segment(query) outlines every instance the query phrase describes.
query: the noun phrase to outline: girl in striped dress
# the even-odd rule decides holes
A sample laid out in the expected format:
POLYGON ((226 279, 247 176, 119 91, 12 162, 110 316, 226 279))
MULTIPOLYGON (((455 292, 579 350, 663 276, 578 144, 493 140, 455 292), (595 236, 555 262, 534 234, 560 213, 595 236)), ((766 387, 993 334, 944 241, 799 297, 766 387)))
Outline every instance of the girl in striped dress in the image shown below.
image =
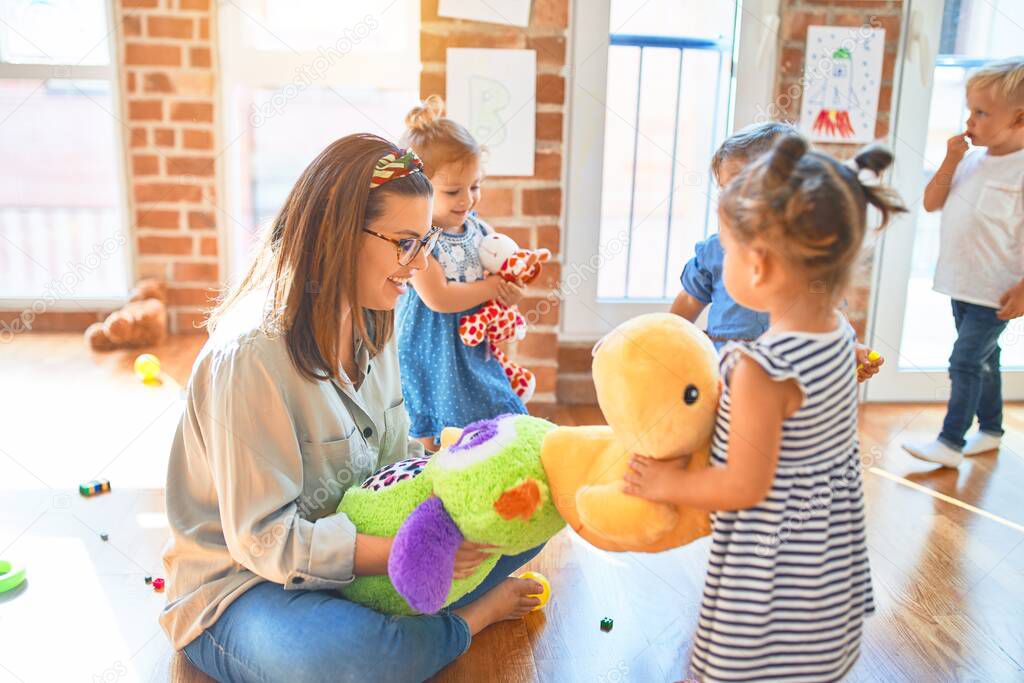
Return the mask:
POLYGON ((770 329, 754 343, 730 343, 722 352, 721 368, 724 381, 712 446, 712 467, 691 474, 679 461, 633 457, 625 491, 652 500, 669 501, 714 512, 711 552, 691 663, 692 674, 703 681, 832 681, 842 679, 857 658, 864 617, 873 611, 857 433, 855 333, 835 307, 864 238, 868 203, 880 209, 884 224, 893 213, 905 210, 894 193, 878 184, 878 175, 893 161, 890 152, 873 145, 845 164, 809 149, 803 137, 787 134, 765 155, 742 171, 724 190, 720 200, 721 243, 725 250, 724 281, 731 296, 743 306, 770 314, 770 329))

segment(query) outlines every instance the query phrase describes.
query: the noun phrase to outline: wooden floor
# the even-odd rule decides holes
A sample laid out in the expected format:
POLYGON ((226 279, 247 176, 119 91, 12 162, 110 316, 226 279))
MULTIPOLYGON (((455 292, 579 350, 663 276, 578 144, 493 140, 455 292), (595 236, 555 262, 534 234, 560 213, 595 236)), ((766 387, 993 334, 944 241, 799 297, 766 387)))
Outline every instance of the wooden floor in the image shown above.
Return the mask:
MULTIPOLYGON (((144 574, 161 575, 160 551, 166 537, 162 487, 169 444, 182 406, 181 389, 201 340, 181 337, 156 350, 166 370, 163 386, 145 387, 130 374, 134 353, 92 354, 75 335, 21 335, 0 351, 0 558, 25 562, 30 579, 21 589, 0 596, 0 681, 166 681, 176 661, 155 620, 164 599, 143 583, 144 574), (75 492, 78 481, 108 477, 113 493, 84 500, 75 492)), ((865 405, 861 422, 872 568, 878 613, 868 621, 861 657, 850 681, 1024 681, 1024 408, 1021 404, 1008 407, 1006 447, 998 454, 972 458, 957 471, 935 469, 904 454, 898 446, 903 439, 932 437, 942 419, 942 405, 865 405)), ((438 676, 437 681, 676 681, 683 678, 698 608, 707 549, 706 541, 655 556, 600 553, 565 531, 554 538, 531 566, 550 578, 554 595, 547 609, 520 622, 496 625, 476 638, 470 651, 438 676), (603 634, 597 625, 603 616, 614 618, 614 630, 603 634)), ((560 424, 585 424, 601 420, 595 408, 557 409, 551 417, 560 424)))

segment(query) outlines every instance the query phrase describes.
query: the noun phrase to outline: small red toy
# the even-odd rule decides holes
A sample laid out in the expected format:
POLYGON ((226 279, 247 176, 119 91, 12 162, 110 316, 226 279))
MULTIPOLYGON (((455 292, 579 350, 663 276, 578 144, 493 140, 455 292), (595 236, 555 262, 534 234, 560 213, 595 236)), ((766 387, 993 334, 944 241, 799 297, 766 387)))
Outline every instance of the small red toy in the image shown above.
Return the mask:
POLYGON ((163 592, 164 588, 165 582, 163 578, 156 578, 152 580, 153 590, 159 592, 163 592))

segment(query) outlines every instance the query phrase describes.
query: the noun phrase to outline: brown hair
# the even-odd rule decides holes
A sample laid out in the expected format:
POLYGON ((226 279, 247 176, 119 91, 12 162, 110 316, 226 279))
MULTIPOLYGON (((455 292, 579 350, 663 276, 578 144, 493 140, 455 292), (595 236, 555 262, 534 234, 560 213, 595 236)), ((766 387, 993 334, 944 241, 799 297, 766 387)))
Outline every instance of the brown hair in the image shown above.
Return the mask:
POLYGON ((844 286, 865 237, 867 205, 875 206, 882 213, 881 230, 893 215, 906 210, 897 194, 885 185, 864 184, 858 175, 866 170, 876 177, 892 163, 892 154, 881 145, 871 145, 860 151, 853 159, 858 171, 825 154, 809 150, 806 140, 797 134, 789 134, 778 139, 770 151, 742 170, 724 190, 720 199, 720 210, 741 241, 747 242, 758 236, 778 247, 786 258, 802 267, 816 280, 824 280, 834 293, 844 286))
POLYGON ((443 99, 436 95, 431 95, 418 106, 412 108, 404 118, 407 129, 402 139, 402 143, 415 151, 423 161, 425 173, 432 177, 438 169, 450 163, 461 163, 467 160, 480 158, 484 150, 464 126, 445 116, 445 105, 443 99))
POLYGON ((752 124, 738 131, 725 140, 714 153, 711 163, 711 169, 716 180, 719 180, 721 167, 727 160, 738 159, 752 161, 770 150, 777 139, 783 135, 796 133, 796 129, 791 124, 784 122, 771 121, 757 124, 752 124))
POLYGON ((206 322, 211 331, 230 308, 251 292, 268 289, 268 299, 261 327, 268 334, 285 334, 289 356, 301 375, 315 381, 339 377, 338 345, 344 306, 350 306, 356 335, 374 355, 390 340, 394 327, 393 311, 366 310, 358 304, 357 278, 359 245, 365 236, 361 230, 382 214, 389 196, 419 197, 432 195, 432 186, 424 173, 413 173, 370 190, 370 180, 377 161, 397 148, 385 139, 369 134, 357 134, 338 139, 321 152, 300 175, 270 228, 266 232, 242 281, 222 298, 206 322))
POLYGON ((994 93, 1008 104, 1019 106, 1024 104, 1024 57, 1017 56, 992 62, 981 67, 971 73, 966 84, 967 89, 976 88, 983 89, 994 86, 994 93))

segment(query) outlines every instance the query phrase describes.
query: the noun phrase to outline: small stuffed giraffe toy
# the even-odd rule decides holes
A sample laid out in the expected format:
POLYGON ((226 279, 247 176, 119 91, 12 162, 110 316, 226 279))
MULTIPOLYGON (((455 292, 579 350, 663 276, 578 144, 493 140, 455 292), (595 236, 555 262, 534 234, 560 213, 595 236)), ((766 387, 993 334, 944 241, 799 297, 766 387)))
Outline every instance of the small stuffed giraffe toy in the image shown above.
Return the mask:
MULTIPOLYGON (((506 356, 496 344, 511 340, 520 341, 526 336, 526 323, 517 306, 507 306, 496 300, 490 300, 474 313, 460 318, 459 334, 462 340, 467 346, 475 346, 487 340, 491 352, 500 363, 514 391, 524 403, 532 399, 536 386, 536 377, 531 371, 520 366, 506 356)), ((480 261, 488 272, 498 274, 507 281, 516 283, 522 286, 532 281, 539 275, 542 263, 550 259, 550 251, 546 249, 531 250, 521 249, 509 236, 493 233, 484 238, 479 248, 480 261)))

